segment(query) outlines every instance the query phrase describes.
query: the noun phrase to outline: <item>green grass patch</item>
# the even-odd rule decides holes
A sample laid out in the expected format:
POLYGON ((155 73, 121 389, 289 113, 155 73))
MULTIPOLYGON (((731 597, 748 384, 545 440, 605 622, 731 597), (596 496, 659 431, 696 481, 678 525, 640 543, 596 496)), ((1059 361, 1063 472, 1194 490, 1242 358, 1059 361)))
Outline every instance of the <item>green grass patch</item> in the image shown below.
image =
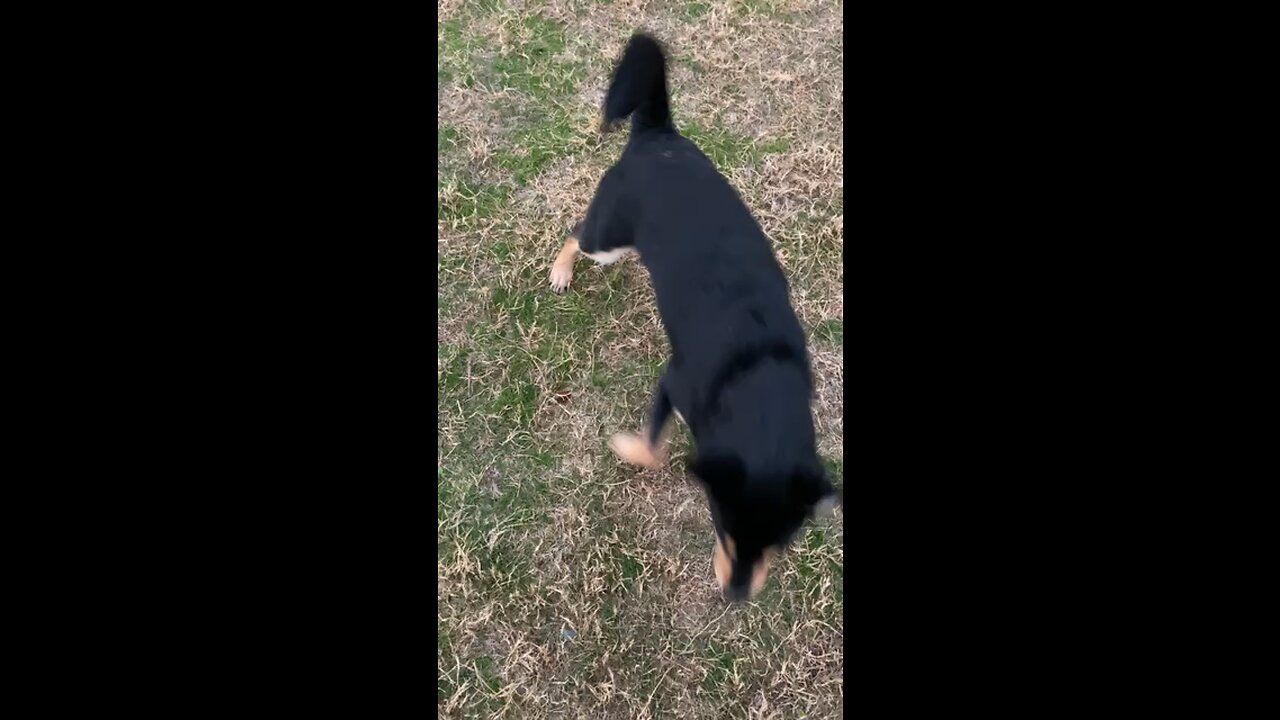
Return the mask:
POLYGON ((688 19, 696 19, 706 14, 710 9, 711 6, 709 2, 696 1, 694 2, 688 2, 681 5, 676 9, 676 14, 681 17, 688 19))
POLYGON ((494 163, 509 174, 516 184, 522 186, 545 169, 551 162, 569 156, 574 138, 580 133, 573 126, 567 113, 556 106, 542 112, 529 123, 521 125, 513 134, 507 149, 496 153, 494 163))
POLYGON ((445 126, 440 126, 437 131, 438 145, 438 154, 443 155, 457 148, 459 141, 460 133, 456 128, 445 126))
POLYGON ((680 131, 697 145, 722 172, 732 168, 756 165, 765 155, 784 152, 790 147, 790 140, 786 138, 776 138, 761 140, 755 140, 737 135, 720 126, 705 127, 695 123, 688 123, 680 131))
POLYGON ((519 292, 500 287, 493 290, 491 301, 493 306, 502 311, 514 321, 522 322, 526 325, 533 323, 538 313, 539 299, 538 295, 532 292, 519 292))
POLYGON ((701 75, 705 73, 705 68, 701 63, 690 55, 677 53, 673 57, 673 61, 690 69, 696 75, 701 75))
POLYGON ((474 660, 476 675, 484 687, 485 687, 492 693, 497 693, 501 688, 501 683, 498 675, 496 663, 488 656, 480 656, 474 660))
POLYGON ((717 694, 723 692, 728 680, 738 663, 738 658, 721 644, 713 642, 707 645, 702 654, 702 664, 708 673, 703 680, 703 686, 707 691, 717 694))
POLYGON ((843 346, 843 321, 840 319, 829 319, 820 322, 816 328, 814 334, 815 338, 824 341, 843 346))
POLYGON ((503 8, 503 4, 502 0, 464 0, 461 5, 464 11, 472 13, 488 13, 495 12, 503 8))
POLYGON ((514 377, 509 379, 511 383, 500 390, 499 394, 489 405, 490 410, 501 415, 509 417, 512 422, 517 425, 527 425, 536 409, 537 395, 537 390, 532 380, 514 377))
POLYGON ((442 395, 458 395, 459 391, 465 387, 466 382, 465 375, 470 349, 445 343, 438 343, 438 365, 442 366, 438 373, 438 389, 442 395))
POLYGON ((734 7, 736 14, 741 15, 754 15, 778 19, 786 19, 796 15, 788 7, 785 1, 781 0, 737 0, 734 7))
POLYGON ((838 459, 823 459, 823 463, 828 473, 830 481, 839 487, 843 485, 843 461, 838 459))
POLYGON ((517 47, 495 59, 491 67, 494 79, 498 87, 516 89, 536 100, 572 93, 583 74, 583 66, 579 61, 560 57, 565 47, 564 25, 537 15, 530 15, 521 19, 516 27, 517 47))
POLYGON ((624 553, 621 557, 619 565, 619 570, 621 578, 624 583, 632 581, 641 576, 643 569, 643 565, 636 559, 624 553))
POLYGON ((477 43, 465 33, 465 24, 460 18, 454 18, 439 24, 438 29, 437 56, 438 82, 444 85, 450 84, 457 80, 460 84, 469 85, 472 77, 470 58, 479 47, 477 43))
POLYGON ((463 53, 469 48, 464 33, 464 24, 460 19, 454 18, 438 24, 438 58, 454 56, 463 53))
POLYGON ((471 458, 464 454, 456 454, 438 468, 438 515, 443 519, 458 516, 466 518, 456 532, 441 533, 438 537, 438 559, 449 564, 463 551, 474 561, 475 582, 481 587, 504 588, 504 593, 528 590, 533 578, 527 551, 519 542, 519 530, 535 526, 546 510, 549 500, 549 487, 545 481, 529 478, 528 460, 519 457, 484 460, 471 458), (502 534, 492 534, 502 528, 502 534))
POLYGON ((438 196, 438 220, 473 220, 493 217, 510 202, 510 190, 500 185, 474 182, 460 179, 453 179, 442 184, 438 196))

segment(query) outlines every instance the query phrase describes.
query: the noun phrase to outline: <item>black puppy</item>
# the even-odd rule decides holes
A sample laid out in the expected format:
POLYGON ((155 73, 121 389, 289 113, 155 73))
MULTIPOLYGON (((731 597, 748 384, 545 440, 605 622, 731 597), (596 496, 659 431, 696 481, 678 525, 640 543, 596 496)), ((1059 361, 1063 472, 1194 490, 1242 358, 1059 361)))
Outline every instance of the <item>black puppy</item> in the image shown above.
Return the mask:
POLYGON ((814 510, 836 500, 816 452, 810 401, 812 386, 804 334, 789 302, 788 286, 767 238, 734 189, 697 147, 678 133, 670 116, 663 50, 653 38, 639 33, 631 38, 613 75, 603 109, 603 128, 631 116, 631 135, 620 160, 604 174, 584 220, 575 229, 553 263, 549 281, 556 292, 568 287, 578 251, 605 265, 635 250, 648 270, 673 354, 658 384, 647 431, 643 435, 615 434, 609 445, 624 461, 651 466, 662 462, 663 430, 673 409, 686 421, 698 449, 692 470, 706 489, 717 536, 713 564, 719 584, 731 600, 747 599, 762 587, 770 557, 784 547, 814 510))

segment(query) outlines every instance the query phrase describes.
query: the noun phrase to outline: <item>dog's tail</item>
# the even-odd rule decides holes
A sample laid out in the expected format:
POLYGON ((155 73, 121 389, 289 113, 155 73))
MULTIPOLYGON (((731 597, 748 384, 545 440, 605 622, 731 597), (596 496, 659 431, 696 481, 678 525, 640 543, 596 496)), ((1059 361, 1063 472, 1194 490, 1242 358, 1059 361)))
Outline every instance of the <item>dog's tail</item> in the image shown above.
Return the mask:
POLYGON ((632 115, 632 130, 667 128, 674 129, 669 109, 665 69, 665 60, 663 50, 657 41, 649 35, 638 33, 632 36, 614 72, 603 107, 603 126, 606 130, 616 122, 632 115))

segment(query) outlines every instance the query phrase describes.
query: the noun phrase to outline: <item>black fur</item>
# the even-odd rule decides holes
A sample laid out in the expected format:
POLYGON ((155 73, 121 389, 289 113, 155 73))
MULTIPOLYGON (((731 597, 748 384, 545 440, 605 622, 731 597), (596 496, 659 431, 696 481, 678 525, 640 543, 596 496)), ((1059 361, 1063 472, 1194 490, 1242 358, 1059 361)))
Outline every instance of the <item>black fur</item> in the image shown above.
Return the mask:
POLYGON ((817 455, 810 405, 812 386, 804 334, 790 304, 787 283, 765 235, 737 193, 703 153, 677 131, 670 114, 662 48, 651 36, 633 35, 614 73, 602 111, 605 127, 631 115, 631 136, 619 161, 605 173, 577 234, 580 248, 587 254, 634 246, 650 275, 659 309, 673 352, 658 386, 650 418, 655 441, 672 407, 682 414, 694 438, 698 454, 691 468, 705 486, 718 535, 731 537, 738 550, 728 594, 733 600, 745 597, 753 563, 770 547, 785 546, 820 499, 833 492, 817 455))
POLYGON ((665 72, 665 58, 660 45, 650 37, 638 33, 631 40, 614 74, 603 106, 603 126, 607 129, 617 122, 631 115, 633 133, 648 129, 674 130, 670 117, 665 72))

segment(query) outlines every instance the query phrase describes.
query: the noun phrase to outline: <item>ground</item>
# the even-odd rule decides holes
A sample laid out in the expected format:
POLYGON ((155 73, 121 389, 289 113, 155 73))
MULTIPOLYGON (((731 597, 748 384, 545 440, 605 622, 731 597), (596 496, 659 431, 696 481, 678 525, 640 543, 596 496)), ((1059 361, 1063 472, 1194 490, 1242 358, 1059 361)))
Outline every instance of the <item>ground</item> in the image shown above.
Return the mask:
POLYGON ((821 453, 836 485, 843 485, 843 147, 842 0, 592 1, 438 0, 438 419, 438 710, 451 718, 838 718, 843 704, 843 511, 807 529, 752 604, 728 607, 718 594, 711 567, 713 536, 706 502, 683 470, 690 439, 678 427, 667 467, 650 471, 620 464, 606 447, 612 432, 639 429, 667 350, 644 269, 634 257, 601 269, 580 258, 572 287, 563 296, 549 292, 548 265, 584 209, 604 169, 618 157, 626 132, 597 136, 598 112, 612 62, 633 30, 646 28, 669 46, 674 121, 728 176, 773 241, 809 340, 818 388, 813 404, 821 453))

